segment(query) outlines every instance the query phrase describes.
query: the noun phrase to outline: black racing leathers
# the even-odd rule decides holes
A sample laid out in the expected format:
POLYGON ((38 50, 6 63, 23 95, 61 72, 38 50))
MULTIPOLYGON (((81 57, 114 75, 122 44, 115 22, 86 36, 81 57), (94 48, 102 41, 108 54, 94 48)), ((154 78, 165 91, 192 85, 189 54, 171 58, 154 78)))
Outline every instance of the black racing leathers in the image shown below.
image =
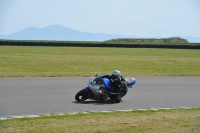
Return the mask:
POLYGON ((127 91, 127 84, 123 76, 120 77, 120 80, 114 81, 113 82, 110 75, 99 75, 98 77, 104 78, 108 78, 112 84, 113 87, 110 89, 110 91, 115 93, 124 92, 125 94, 122 95, 125 95, 126 93, 127 91))

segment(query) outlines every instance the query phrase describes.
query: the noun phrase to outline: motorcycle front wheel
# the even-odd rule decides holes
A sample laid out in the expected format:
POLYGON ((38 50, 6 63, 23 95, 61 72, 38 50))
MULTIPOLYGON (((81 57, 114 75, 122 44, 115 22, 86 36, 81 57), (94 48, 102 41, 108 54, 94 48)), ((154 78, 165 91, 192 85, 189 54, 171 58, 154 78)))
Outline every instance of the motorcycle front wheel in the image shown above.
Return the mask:
POLYGON ((75 96, 75 99, 79 102, 83 101, 88 99, 89 97, 85 89, 80 90, 75 96))

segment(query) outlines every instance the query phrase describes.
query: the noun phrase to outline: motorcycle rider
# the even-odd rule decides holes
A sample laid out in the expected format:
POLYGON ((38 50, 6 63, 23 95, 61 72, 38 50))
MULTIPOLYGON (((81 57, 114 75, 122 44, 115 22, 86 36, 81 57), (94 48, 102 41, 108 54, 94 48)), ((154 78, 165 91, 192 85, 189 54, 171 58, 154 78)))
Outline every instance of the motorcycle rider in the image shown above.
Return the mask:
POLYGON ((121 76, 121 72, 118 70, 114 70, 111 75, 104 75, 98 76, 97 74, 97 77, 102 78, 108 78, 110 81, 112 85, 112 89, 111 87, 110 91, 105 91, 107 95, 112 97, 112 95, 117 95, 117 102, 119 102, 123 96, 127 93, 127 84, 123 76, 121 76))

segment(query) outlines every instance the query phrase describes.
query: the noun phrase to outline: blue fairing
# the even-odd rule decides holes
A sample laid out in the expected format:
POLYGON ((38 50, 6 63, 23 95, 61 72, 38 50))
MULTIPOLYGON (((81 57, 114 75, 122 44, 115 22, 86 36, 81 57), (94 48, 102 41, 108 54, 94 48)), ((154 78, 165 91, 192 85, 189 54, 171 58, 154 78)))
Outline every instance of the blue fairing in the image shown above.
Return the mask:
POLYGON ((128 85, 128 88, 130 88, 136 83, 136 79, 134 78, 130 78, 132 79, 132 83, 128 85))
POLYGON ((103 81, 106 89, 111 89, 112 87, 112 85, 109 79, 107 78, 103 78, 103 81))
POLYGON ((88 88, 90 87, 88 87, 83 88, 87 91, 85 92, 90 92, 92 91, 88 88))

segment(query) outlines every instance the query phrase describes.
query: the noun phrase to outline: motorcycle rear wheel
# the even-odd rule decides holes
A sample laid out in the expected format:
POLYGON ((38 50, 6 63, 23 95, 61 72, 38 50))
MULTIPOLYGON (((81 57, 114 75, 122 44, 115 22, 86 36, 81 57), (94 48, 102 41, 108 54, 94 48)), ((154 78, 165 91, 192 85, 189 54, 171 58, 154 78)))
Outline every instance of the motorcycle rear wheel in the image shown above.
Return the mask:
POLYGON ((85 89, 80 90, 75 96, 75 99, 79 102, 83 101, 88 99, 89 97, 85 89))

